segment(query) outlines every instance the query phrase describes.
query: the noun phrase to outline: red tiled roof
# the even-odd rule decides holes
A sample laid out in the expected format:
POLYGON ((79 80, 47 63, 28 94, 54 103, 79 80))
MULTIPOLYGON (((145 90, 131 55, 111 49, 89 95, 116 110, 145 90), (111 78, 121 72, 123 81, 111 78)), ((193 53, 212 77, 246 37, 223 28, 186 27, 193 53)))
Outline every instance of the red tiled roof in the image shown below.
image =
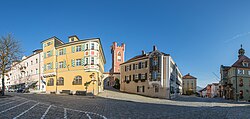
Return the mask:
POLYGON ((196 77, 192 76, 188 73, 187 75, 183 76, 183 79, 198 79, 196 77))
POLYGON ((250 68, 250 60, 247 56, 243 55, 241 55, 240 57, 239 55, 239 59, 231 66, 233 67, 237 67, 246 68, 250 68), (248 67, 243 66, 243 63, 241 62, 247 62, 249 64, 248 67))

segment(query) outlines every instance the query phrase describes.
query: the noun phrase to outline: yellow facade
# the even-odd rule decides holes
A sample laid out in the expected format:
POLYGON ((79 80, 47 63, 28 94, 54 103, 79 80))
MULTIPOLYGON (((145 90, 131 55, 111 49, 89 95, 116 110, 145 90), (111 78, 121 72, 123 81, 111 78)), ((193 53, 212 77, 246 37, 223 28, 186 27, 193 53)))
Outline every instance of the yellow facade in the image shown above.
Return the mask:
POLYGON ((96 94, 103 90, 103 84, 102 77, 104 70, 104 64, 106 63, 105 59, 100 40, 99 38, 80 40, 75 36, 69 38, 69 43, 64 43, 56 37, 53 37, 42 42, 43 46, 44 58, 44 66, 43 64, 44 73, 43 77, 46 78, 46 92, 49 93, 54 92, 59 93, 65 90, 69 91, 74 94, 77 91, 86 91, 84 84, 94 79, 88 86, 87 93, 92 93, 96 94), (92 78, 89 75, 94 74, 92 78))

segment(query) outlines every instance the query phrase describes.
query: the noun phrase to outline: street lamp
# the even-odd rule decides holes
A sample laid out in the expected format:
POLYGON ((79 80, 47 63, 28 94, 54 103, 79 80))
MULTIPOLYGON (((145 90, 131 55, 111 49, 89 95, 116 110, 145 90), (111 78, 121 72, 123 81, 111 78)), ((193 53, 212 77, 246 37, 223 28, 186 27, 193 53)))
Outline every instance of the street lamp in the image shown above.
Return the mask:
POLYGON ((93 73, 90 75, 89 76, 91 79, 91 81, 93 85, 93 97, 94 95, 94 85, 96 80, 95 79, 95 73, 93 73))

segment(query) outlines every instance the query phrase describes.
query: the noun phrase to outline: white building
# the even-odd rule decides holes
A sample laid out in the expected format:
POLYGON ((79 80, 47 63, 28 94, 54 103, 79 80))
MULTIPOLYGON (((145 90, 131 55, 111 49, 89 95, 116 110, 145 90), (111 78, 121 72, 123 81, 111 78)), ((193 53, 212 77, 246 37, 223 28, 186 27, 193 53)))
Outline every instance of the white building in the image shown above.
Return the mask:
POLYGON ((7 78, 8 89, 11 88, 15 89, 22 88, 29 88, 30 91, 46 91, 45 86, 46 88, 46 85, 42 78, 43 68, 43 55, 42 50, 36 50, 32 52, 34 53, 33 54, 27 57, 24 56, 21 61, 19 61, 13 62, 13 63, 10 70, 7 74, 8 77, 7 78), (8 83, 9 80, 9 85, 8 83))
POLYGON ((217 97, 219 93, 218 90, 219 92, 219 83, 212 83, 211 90, 211 97, 217 97))

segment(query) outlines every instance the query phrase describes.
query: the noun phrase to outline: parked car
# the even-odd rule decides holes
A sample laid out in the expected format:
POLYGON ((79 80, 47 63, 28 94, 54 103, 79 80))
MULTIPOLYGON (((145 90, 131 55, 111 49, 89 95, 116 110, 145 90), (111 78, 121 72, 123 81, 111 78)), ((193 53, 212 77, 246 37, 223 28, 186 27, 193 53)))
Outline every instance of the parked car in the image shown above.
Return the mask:
POLYGON ((23 93, 24 89, 25 88, 19 88, 17 91, 17 93, 23 93))
POLYGON ((16 92, 16 89, 9 89, 8 92, 16 92))

